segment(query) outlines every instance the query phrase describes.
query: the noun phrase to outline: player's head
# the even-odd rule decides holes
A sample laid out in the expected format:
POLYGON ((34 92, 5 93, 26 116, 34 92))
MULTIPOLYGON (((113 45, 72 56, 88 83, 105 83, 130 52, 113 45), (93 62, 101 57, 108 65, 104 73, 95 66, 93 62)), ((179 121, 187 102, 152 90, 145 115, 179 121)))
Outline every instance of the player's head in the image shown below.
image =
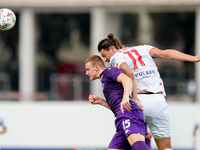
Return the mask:
POLYGON ((109 62, 111 57, 120 49, 124 47, 121 43, 119 39, 115 38, 114 39, 114 35, 113 33, 109 33, 107 37, 107 38, 101 40, 98 45, 98 50, 101 54, 101 55, 103 58, 104 62, 109 62))
POLYGON ((103 61, 100 56, 96 55, 93 55, 89 57, 85 62, 86 75, 89 76, 91 81, 97 79, 101 78, 100 77, 100 75, 102 72, 106 67, 103 61))

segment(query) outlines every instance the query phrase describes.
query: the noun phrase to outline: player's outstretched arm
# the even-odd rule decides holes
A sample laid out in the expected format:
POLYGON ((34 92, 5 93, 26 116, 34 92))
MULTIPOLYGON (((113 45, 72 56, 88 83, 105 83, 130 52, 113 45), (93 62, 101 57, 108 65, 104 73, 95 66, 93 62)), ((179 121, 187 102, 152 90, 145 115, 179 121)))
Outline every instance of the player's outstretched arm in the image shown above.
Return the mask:
POLYGON ((163 58, 177 60, 182 61, 197 62, 199 62, 200 60, 200 54, 196 56, 189 55, 176 50, 171 49, 161 50, 155 47, 150 50, 150 55, 155 58, 160 58, 158 57, 163 58))
POLYGON ((98 104, 103 106, 109 109, 110 109, 110 108, 107 102, 105 102, 107 101, 95 95, 89 95, 89 98, 88 98, 91 104, 98 104))

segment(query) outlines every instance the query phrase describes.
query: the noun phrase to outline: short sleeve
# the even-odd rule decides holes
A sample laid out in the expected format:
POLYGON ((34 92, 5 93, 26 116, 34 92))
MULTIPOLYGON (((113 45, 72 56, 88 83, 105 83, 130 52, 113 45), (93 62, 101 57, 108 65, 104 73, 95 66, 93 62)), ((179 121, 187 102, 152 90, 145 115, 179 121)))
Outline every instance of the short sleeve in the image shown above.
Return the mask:
POLYGON ((121 54, 117 52, 118 53, 116 53, 111 57, 110 62, 111 67, 115 67, 119 69, 120 65, 125 62, 126 62, 125 58, 124 58, 122 54, 121 56, 121 54))
POLYGON ((148 51, 149 54, 151 50, 151 49, 155 47, 154 46, 148 45, 144 45, 146 50, 148 51))
POLYGON ((110 78, 112 80, 117 81, 118 76, 122 73, 124 74, 124 72, 123 72, 117 68, 113 67, 112 67, 108 68, 109 79, 110 78))

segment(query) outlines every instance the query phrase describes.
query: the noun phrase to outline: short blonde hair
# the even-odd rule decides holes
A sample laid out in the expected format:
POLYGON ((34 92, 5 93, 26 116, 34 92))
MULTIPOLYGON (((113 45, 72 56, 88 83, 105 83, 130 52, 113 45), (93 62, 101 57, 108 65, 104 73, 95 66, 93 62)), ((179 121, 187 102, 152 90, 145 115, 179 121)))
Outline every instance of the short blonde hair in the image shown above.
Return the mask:
POLYGON ((89 57, 85 62, 85 64, 89 62, 91 62, 91 63, 94 68, 95 65, 99 65, 101 67, 106 67, 101 57, 97 55, 93 55, 89 57))

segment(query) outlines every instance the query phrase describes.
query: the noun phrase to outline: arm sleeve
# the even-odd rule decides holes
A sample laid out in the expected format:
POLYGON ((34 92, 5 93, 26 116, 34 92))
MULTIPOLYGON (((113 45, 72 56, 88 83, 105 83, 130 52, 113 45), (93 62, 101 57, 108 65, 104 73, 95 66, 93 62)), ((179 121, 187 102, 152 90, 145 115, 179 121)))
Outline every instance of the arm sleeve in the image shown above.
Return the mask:
POLYGON ((149 54, 151 50, 151 49, 155 47, 154 46, 148 45, 144 45, 146 50, 148 51, 149 54))
POLYGON ((111 67, 115 67, 119 69, 121 64, 127 61, 125 59, 123 56, 124 55, 117 52, 115 55, 114 54, 110 61, 111 67))
POLYGON ((118 77, 121 73, 126 74, 117 68, 113 67, 112 68, 108 70, 108 75, 110 76, 107 76, 111 79, 110 80, 118 81, 117 80, 118 77))

